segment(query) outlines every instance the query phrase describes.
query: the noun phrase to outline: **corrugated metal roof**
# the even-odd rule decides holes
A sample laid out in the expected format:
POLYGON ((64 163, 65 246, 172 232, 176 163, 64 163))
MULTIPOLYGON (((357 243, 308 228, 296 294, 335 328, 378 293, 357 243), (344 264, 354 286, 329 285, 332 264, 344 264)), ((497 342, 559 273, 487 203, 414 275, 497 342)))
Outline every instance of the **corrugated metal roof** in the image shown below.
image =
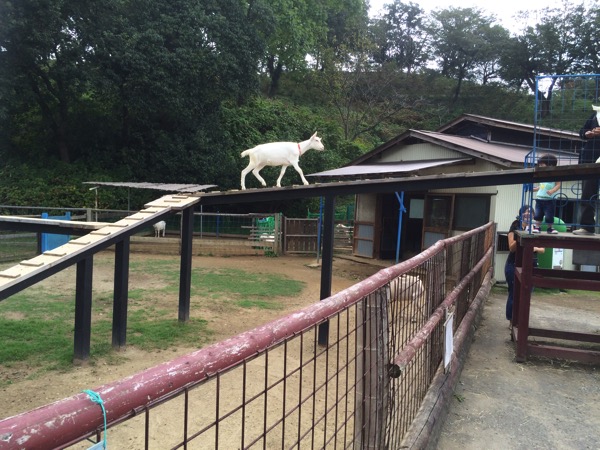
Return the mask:
POLYGON ((308 175, 306 176, 321 176, 325 177, 346 176, 373 175, 413 172, 427 168, 453 164, 470 160, 473 158, 458 158, 454 159, 432 160, 398 162, 374 164, 369 164, 350 166, 340 168, 308 175))
POLYGON ((150 189, 171 192, 189 193, 201 191, 218 186, 216 185, 179 184, 160 183, 140 182, 111 182, 91 181, 82 183, 84 184, 100 186, 123 187, 141 189, 150 189))

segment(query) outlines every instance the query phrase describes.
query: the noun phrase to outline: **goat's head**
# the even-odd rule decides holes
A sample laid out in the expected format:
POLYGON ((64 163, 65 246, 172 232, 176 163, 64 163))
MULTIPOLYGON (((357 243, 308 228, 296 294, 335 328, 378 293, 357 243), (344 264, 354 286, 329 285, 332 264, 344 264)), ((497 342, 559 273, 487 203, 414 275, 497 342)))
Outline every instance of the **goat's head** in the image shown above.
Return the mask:
POLYGON ((325 149, 320 137, 317 136, 317 132, 316 132, 311 136, 309 146, 308 148, 311 148, 320 151, 324 151, 325 149))

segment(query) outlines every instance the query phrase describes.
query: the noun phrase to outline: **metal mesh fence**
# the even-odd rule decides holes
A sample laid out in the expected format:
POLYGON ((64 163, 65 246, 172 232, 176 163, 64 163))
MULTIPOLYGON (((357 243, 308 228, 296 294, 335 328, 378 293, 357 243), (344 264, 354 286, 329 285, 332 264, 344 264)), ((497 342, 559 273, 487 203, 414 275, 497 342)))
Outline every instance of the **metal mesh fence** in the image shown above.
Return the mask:
MULTIPOLYGON (((453 312, 455 330, 490 272, 495 229, 491 223, 461 236, 440 241, 414 258, 382 271, 344 291, 281 319, 98 389, 106 409, 109 432, 109 447, 135 448, 399 448, 424 399, 435 373, 442 370, 444 319, 453 312)), ((27 436, 28 444, 45 448, 63 447, 84 448, 89 445, 85 438, 100 438, 104 424, 101 410, 82 393, 73 397, 0 422, 0 435, 17 442, 27 436)))
MULTIPOLYGON (((600 156, 600 137, 594 137, 584 133, 598 126, 598 121, 592 121, 596 113, 592 106, 600 106, 600 75, 596 74, 587 75, 564 75, 540 76, 536 78, 536 90, 541 94, 536 97, 534 146, 524 162, 525 167, 547 165, 548 157, 556 161, 549 164, 560 166, 582 163, 595 163, 600 156)), ((557 192, 552 190, 554 180, 548 179, 535 184, 523 186, 523 203, 535 207, 538 199, 546 200, 552 198, 554 215, 552 223, 548 224, 552 217, 548 218, 546 213, 541 221, 542 231, 549 227, 553 228, 560 232, 581 227, 583 221, 592 227, 597 222, 598 192, 598 179, 562 182, 557 192), (551 194, 546 193, 551 189, 551 194)))

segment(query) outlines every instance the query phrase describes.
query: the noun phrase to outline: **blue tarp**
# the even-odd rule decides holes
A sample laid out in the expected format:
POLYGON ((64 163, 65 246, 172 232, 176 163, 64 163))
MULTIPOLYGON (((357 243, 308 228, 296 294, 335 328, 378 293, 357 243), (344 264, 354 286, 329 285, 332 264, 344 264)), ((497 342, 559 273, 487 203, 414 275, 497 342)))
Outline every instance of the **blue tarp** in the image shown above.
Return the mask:
MULTIPOLYGON (((67 243, 70 239, 70 235, 55 234, 41 233, 41 253, 51 250, 67 243)), ((66 212, 64 216, 49 216, 48 213, 42 213, 41 217, 42 219, 65 220, 71 220, 71 212, 66 212)))

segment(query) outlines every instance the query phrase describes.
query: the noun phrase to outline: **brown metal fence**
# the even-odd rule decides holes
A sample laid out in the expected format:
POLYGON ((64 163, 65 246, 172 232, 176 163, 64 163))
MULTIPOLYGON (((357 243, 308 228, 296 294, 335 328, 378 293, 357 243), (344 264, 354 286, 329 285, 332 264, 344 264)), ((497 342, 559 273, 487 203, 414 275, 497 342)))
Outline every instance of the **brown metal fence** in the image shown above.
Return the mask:
POLYGON ((318 233, 318 219, 307 219, 285 218, 284 239, 284 249, 285 253, 296 253, 301 254, 308 253, 317 254, 318 233))
MULTIPOLYGON (((455 310, 455 331, 477 294, 490 277, 495 229, 492 223, 457 237, 440 241, 416 257, 380 272, 348 289, 281 319, 95 390, 103 402, 108 426, 107 443, 110 448, 389 448, 400 448, 436 373, 442 370, 444 322, 448 310, 455 310)), ((90 444, 87 439, 100 440, 104 426, 102 408, 82 394, 0 421, 0 448, 87 448, 90 444)))
MULTIPOLYGON (((318 236, 318 219, 307 219, 285 218, 284 223, 284 251, 288 254, 317 254, 319 241, 318 236)), ((334 251, 337 253, 352 253, 352 248, 353 226, 346 223, 348 222, 338 222, 334 228, 334 251)))

